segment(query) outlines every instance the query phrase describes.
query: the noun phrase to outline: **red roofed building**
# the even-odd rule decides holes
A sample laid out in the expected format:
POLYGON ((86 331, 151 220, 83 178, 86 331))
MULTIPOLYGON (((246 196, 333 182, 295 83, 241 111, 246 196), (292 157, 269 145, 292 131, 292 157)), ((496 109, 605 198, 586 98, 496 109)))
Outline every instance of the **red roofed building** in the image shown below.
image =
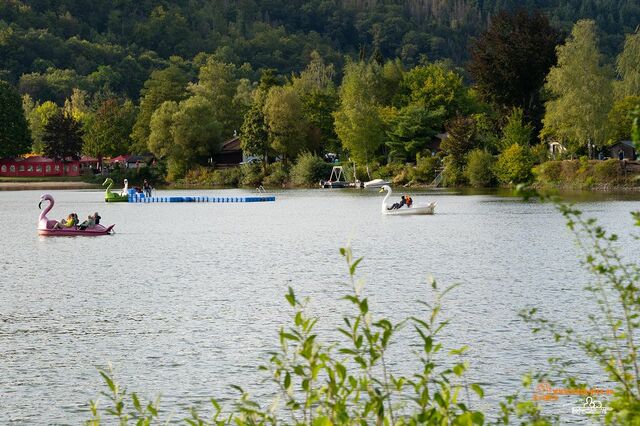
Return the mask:
POLYGON ((114 165, 115 163, 119 163, 124 167, 126 164, 129 157, 129 155, 120 155, 109 160, 110 164, 114 165))
POLYGON ((0 159, 0 176, 5 177, 36 177, 59 176, 79 176, 81 171, 81 162, 77 160, 68 161, 64 162, 40 156, 34 156, 23 158, 12 158, 0 159))

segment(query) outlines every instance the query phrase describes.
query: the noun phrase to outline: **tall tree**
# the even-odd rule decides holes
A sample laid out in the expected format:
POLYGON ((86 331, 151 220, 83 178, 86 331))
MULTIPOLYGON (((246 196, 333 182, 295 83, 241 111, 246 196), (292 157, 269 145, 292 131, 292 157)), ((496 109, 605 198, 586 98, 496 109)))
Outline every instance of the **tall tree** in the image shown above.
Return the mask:
POLYGON ((138 152, 144 152, 148 150, 147 144, 150 132, 149 126, 153 112, 165 101, 180 101, 186 98, 188 95, 186 88, 191 76, 183 62, 179 61, 175 61, 165 69, 153 72, 150 77, 145 83, 141 93, 141 97, 139 111, 131 136, 134 142, 133 151, 138 152))
POLYGON ((65 160, 69 158, 79 159, 83 144, 81 124, 71 116, 59 110, 55 115, 50 118, 44 129, 43 139, 44 153, 47 157, 56 159, 65 160))
POLYGON ((462 76, 442 63, 433 63, 417 66, 405 73, 401 86, 406 98, 405 103, 418 105, 430 111, 435 111, 444 108, 444 119, 448 120, 460 115, 468 114, 473 108, 473 102, 468 92, 468 88, 464 85, 462 76))
POLYGON ((607 116, 612 104, 612 90, 613 70, 608 66, 603 64, 603 58, 598 49, 597 29, 594 21, 582 20, 576 23, 567 42, 557 48, 558 64, 551 69, 547 78, 546 88, 553 98, 546 103, 546 111, 543 122, 543 135, 556 137, 565 142, 570 152, 575 153, 581 148, 589 148, 590 153, 593 146, 602 146, 605 142, 607 122, 607 116))
POLYGON ((25 117, 21 96, 15 88, 6 82, 0 80, 0 158, 4 157, 17 156, 27 153, 31 147, 31 137, 27 121, 25 117))
POLYGON ((385 127, 378 110, 382 106, 380 89, 382 85, 381 67, 376 64, 361 62, 350 62, 345 67, 344 77, 340 89, 340 106, 334 114, 336 132, 343 146, 347 150, 354 161, 367 165, 376 158, 385 141, 385 127))
POLYGON ((151 125, 151 134, 149 140, 149 146, 153 153, 168 160, 168 179, 173 180, 183 177, 189 167, 199 160, 211 156, 218 152, 222 141, 222 125, 212 118, 215 114, 215 108, 208 99, 198 96, 193 96, 177 104, 171 101, 164 102, 152 116, 151 125))
POLYGON ((164 159, 168 157, 174 145, 172 132, 173 116, 178 110, 178 106, 177 102, 171 101, 166 101, 160 105, 152 115, 150 123, 150 133, 148 145, 150 152, 160 159, 164 159))
POLYGON ((57 114, 60 109, 56 104, 50 101, 46 101, 41 104, 32 102, 29 95, 24 95, 23 100, 23 104, 25 108, 25 112, 31 133, 32 139, 32 145, 31 149, 33 153, 42 154, 44 147, 42 137, 44 133, 44 129, 50 118, 56 114, 57 114))
POLYGON ((416 104, 410 104, 398 110, 393 110, 395 112, 384 118, 390 128, 387 132, 388 140, 386 144, 389 149, 389 153, 388 157, 390 162, 397 161, 402 162, 411 161, 415 161, 418 155, 426 149, 427 145, 440 130, 444 121, 446 113, 444 107, 430 110, 416 104))
POLYGON ((238 130, 242 122, 242 111, 238 111, 234 100, 240 83, 237 77, 237 72, 236 67, 232 64, 221 62, 212 57, 208 57, 204 65, 200 67, 198 82, 194 84, 189 84, 189 91, 194 94, 205 98, 209 100, 211 104, 216 106, 214 119, 223 125, 222 131, 224 137, 230 137, 238 130))
POLYGON ((273 152, 270 144, 269 135, 263 109, 265 104, 267 94, 271 88, 278 83, 273 69, 263 70, 258 88, 254 91, 252 103, 250 107, 245 115, 240 134, 241 142, 241 146, 244 152, 248 154, 262 157, 265 174, 267 170, 269 155, 273 152))
POLYGON ((87 92, 76 88, 74 88, 70 97, 66 99, 63 108, 64 112, 70 115, 77 121, 82 123, 84 119, 90 111, 90 108, 87 104, 87 92))
POLYGON ((614 84, 616 98, 620 100, 628 96, 640 96, 640 32, 627 35, 623 50, 617 58, 616 63, 616 70, 620 80, 614 84))
POLYGON ((280 87, 276 86, 271 88, 267 96, 263 110, 271 147, 275 153, 279 154, 285 164, 290 160, 295 159, 298 154, 305 149, 307 135, 306 133, 308 126, 302 114, 302 105, 298 95, 291 86, 280 87))
POLYGON ((523 109, 526 120, 532 122, 538 130, 544 110, 541 99, 540 92, 550 68, 556 63, 556 46, 561 40, 559 32, 550 25, 548 19, 538 10, 530 13, 523 9, 514 12, 502 11, 492 18, 490 26, 471 46, 471 59, 468 68, 482 95, 489 101, 508 108, 518 107, 523 109))
POLYGON ((222 124, 215 120, 217 106, 215 106, 206 98, 199 96, 193 96, 188 99, 181 102, 178 110, 173 116, 173 125, 172 132, 176 150, 174 156, 183 158, 189 163, 191 163, 199 158, 209 157, 219 152, 222 142, 222 124))
POLYGON ((477 146, 476 136, 477 134, 476 122, 472 118, 462 117, 457 117, 448 121, 446 125, 447 137, 441 142, 441 148, 447 155, 444 160, 444 174, 447 184, 458 185, 464 182, 465 177, 463 172, 465 167, 467 154, 477 146))
POLYGON ((503 136, 500 142, 500 150, 503 151, 514 144, 519 144, 520 146, 527 147, 530 145, 533 128, 529 123, 526 123, 522 109, 518 108, 514 108, 511 113, 507 118, 507 122, 503 129, 503 136))
POLYGON ((115 156, 128 152, 130 148, 131 142, 130 136, 136 115, 136 110, 130 99, 121 104, 118 100, 114 98, 104 100, 95 113, 87 115, 83 126, 84 132, 84 141, 83 152, 88 155, 94 156, 99 158, 103 156, 115 156))
POLYGON ((333 65, 326 65, 318 52, 314 50, 311 54, 311 59, 305 70, 292 78, 292 86, 301 99, 304 118, 309 125, 308 134, 308 148, 317 154, 338 148, 338 143, 333 124, 333 114, 337 108, 338 96, 333 80, 335 72, 333 65))
POLYGON ((627 96, 622 99, 615 102, 611 110, 608 115, 608 128, 609 132, 608 139, 613 141, 628 140, 631 138, 631 131, 634 120, 637 118, 640 112, 640 96, 627 96))

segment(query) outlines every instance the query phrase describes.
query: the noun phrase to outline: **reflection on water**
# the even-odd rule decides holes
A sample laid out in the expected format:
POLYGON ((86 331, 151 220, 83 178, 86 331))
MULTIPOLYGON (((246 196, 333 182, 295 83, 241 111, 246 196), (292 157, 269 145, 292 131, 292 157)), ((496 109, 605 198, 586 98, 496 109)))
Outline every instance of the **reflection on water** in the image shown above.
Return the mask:
MULTIPOLYGON (((471 379, 484 383, 488 404, 519 389, 520 377, 527 371, 545 368, 547 357, 560 356, 576 361, 576 372, 593 386, 604 386, 604 378, 576 352, 558 348, 551 340, 532 335, 516 314, 521 307, 539 306, 544 314, 585 333, 593 332, 584 318, 595 308, 583 286, 589 277, 581 271, 576 249, 560 216, 550 204, 524 203, 504 192, 461 196, 450 190, 416 194, 415 201, 438 200, 437 215, 422 217, 392 217, 380 215, 381 194, 354 190, 334 191, 279 192, 277 203, 231 204, 104 204, 99 192, 51 191, 57 202, 50 217, 61 219, 73 210, 83 216, 98 210, 105 224, 116 223, 116 235, 96 238, 42 238, 34 232, 40 191, 0 192, 0 231, 3 256, 0 262, 0 423, 77 423, 87 418, 86 403, 103 389, 96 369, 112 362, 118 378, 132 390, 141 390, 149 397, 161 392, 165 408, 206 405, 207 397, 235 398, 227 386, 233 383, 246 387, 259 397, 271 390, 259 381, 264 377, 257 369, 277 343, 277 330, 289 320, 283 296, 288 286, 312 299, 311 309, 320 316, 320 335, 327 338, 346 307, 339 299, 345 292, 346 267, 337 250, 350 239, 356 255, 366 257, 358 272, 366 280, 371 309, 396 320, 424 312, 417 300, 430 298, 425 278, 432 273, 442 286, 461 283, 446 303, 445 315, 453 321, 443 336, 448 347, 470 345, 471 379)), ((639 243, 629 238, 630 211, 637 208, 638 195, 589 197, 580 201, 580 208, 622 235, 625 253, 637 252, 639 243)), ((405 329, 390 354, 394 371, 406 373, 414 366, 415 335, 405 329)), ((240 194, 239 189, 219 192, 240 194)))

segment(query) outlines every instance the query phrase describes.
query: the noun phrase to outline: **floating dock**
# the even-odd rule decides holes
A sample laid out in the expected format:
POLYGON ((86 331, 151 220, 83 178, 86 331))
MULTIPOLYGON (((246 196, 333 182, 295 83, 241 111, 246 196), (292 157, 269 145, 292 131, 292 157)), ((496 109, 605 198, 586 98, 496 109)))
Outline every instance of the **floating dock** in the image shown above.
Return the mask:
POLYGON ((128 202, 133 203, 242 203, 265 202, 273 202, 276 200, 275 196, 264 196, 224 197, 202 196, 177 196, 155 197, 144 197, 137 194, 135 195, 129 195, 128 202))

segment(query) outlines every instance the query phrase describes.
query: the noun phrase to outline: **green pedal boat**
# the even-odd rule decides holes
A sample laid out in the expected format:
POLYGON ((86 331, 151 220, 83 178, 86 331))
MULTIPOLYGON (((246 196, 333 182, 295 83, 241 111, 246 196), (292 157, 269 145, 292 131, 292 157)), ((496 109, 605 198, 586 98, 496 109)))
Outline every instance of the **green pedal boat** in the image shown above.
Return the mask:
POLYGON ((105 202, 128 202, 128 195, 123 195, 116 193, 111 192, 111 189, 114 183, 111 178, 107 178, 102 185, 108 185, 105 194, 105 202))

